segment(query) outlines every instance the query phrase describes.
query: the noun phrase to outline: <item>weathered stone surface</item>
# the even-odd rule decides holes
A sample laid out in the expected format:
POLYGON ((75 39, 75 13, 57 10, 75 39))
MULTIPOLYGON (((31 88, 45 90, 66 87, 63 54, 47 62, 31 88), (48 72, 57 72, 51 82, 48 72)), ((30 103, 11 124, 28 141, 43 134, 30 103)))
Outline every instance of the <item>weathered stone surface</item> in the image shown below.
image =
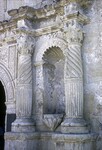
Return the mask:
POLYGON ((30 150, 87 150, 101 150, 102 148, 102 102, 102 61, 101 63, 102 55, 102 1, 100 0, 56 0, 52 1, 48 0, 0 0, 0 76, 0 81, 4 87, 5 93, 6 114, 5 121, 6 119, 5 125, 7 129, 7 114, 15 114, 16 118, 11 127, 12 131, 8 133, 5 133, 5 150, 17 150, 21 149, 30 150))

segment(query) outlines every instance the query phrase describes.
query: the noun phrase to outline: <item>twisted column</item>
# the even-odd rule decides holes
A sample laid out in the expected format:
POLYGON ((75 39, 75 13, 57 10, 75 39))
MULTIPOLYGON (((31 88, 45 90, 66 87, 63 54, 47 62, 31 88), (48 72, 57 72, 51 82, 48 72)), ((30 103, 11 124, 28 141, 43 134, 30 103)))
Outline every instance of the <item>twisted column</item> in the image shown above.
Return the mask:
POLYGON ((65 91, 66 109, 66 116, 64 121, 62 124, 62 132, 67 133, 87 133, 88 131, 86 127, 86 123, 84 119, 83 118, 83 75, 82 62, 81 53, 81 49, 83 38, 83 32, 80 30, 76 28, 71 28, 68 34, 69 38, 69 43, 70 43, 66 54, 65 69, 65 91))
POLYGON ((16 93, 16 120, 12 125, 12 130, 14 131, 21 132, 34 131, 34 124, 31 118, 32 112, 32 63, 31 59, 33 51, 33 44, 35 43, 32 43, 33 41, 32 37, 27 36, 24 34, 20 36, 18 42, 18 77, 16 93))
POLYGON ((67 103, 66 106, 67 106, 66 109, 66 115, 71 118, 79 118, 83 117, 83 72, 82 68, 81 51, 81 47, 78 43, 74 43, 69 47, 66 58, 67 59, 66 64, 66 78, 65 76, 66 83, 65 81, 66 85, 66 97, 68 98, 66 102, 67 103))

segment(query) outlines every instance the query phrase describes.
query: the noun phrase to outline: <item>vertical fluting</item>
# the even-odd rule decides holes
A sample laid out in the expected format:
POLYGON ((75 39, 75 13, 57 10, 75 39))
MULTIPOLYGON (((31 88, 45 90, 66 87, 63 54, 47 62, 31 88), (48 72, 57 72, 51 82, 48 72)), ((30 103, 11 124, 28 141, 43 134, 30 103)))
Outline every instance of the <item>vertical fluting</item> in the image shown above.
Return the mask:
POLYGON ((74 79, 66 79, 67 84, 66 85, 66 86, 68 90, 66 91, 67 105, 66 109, 67 117, 71 118, 75 117, 73 118, 79 118, 83 116, 83 86, 82 88, 83 83, 82 80, 74 79))
POLYGON ((32 103, 32 90, 30 86, 29 88, 27 84, 27 86, 25 85, 26 86, 20 85, 17 87, 17 118, 22 118, 20 119, 25 118, 30 118, 31 117, 32 103))

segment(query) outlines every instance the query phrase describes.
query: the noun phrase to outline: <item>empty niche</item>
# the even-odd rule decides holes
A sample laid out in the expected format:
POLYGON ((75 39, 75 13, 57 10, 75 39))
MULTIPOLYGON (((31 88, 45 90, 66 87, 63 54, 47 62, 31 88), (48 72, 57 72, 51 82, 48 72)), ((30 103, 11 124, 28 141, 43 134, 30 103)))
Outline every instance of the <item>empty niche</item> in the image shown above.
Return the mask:
POLYGON ((44 114, 61 114, 65 112, 65 103, 64 80, 64 57, 63 52, 59 49, 61 48, 55 47, 51 47, 44 53, 43 58, 44 63, 43 66, 43 70, 44 86, 44 106, 43 108, 44 114))

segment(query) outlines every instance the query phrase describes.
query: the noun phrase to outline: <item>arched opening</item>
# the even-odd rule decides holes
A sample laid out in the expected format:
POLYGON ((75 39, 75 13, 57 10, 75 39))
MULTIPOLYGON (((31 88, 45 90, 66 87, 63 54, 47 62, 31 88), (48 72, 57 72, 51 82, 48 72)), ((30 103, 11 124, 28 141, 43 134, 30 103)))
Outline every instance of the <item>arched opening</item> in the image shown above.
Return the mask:
POLYGON ((44 63, 43 66, 44 88, 44 99, 43 110, 44 114, 61 114, 65 112, 65 103, 64 80, 64 57, 63 53, 60 48, 56 47, 51 47, 44 53, 43 58, 44 63))
POLYGON ((4 88, 0 80, 0 150, 4 150, 4 139, 5 125, 5 118, 6 112, 5 99, 5 93, 4 88))

